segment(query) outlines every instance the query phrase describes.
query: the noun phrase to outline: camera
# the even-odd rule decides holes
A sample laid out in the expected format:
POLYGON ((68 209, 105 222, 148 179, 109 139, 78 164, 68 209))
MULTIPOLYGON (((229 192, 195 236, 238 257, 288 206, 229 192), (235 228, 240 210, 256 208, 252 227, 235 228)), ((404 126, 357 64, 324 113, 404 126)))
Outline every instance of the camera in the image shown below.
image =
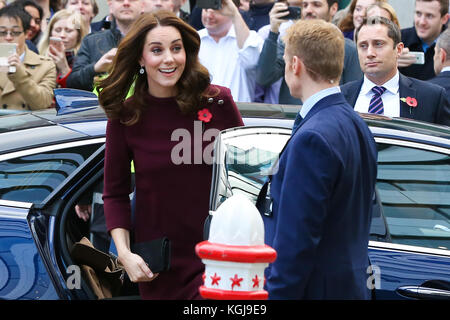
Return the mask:
MULTIPOLYGON (((196 5, 198 7, 203 9, 207 9, 220 10, 222 7, 222 0, 197 0, 196 5)), ((240 4, 240 0, 233 0, 233 2, 239 9, 240 4)))
POLYGON ((280 19, 289 20, 296 20, 300 19, 301 15, 301 8, 299 7, 289 6, 288 8, 289 14, 280 18, 280 19))

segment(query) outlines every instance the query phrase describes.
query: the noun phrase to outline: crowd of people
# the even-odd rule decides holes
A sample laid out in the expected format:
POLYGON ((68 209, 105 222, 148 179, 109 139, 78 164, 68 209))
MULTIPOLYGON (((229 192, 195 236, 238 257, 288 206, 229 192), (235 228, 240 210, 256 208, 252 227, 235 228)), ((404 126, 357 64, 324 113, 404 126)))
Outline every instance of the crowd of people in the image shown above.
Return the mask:
MULTIPOLYGON (((224 0, 220 10, 198 8, 193 0, 190 4, 190 13, 181 9, 187 0, 108 0, 109 13, 99 21, 92 22, 100 10, 95 0, 16 0, 2 6, 0 17, 7 17, 0 29, 12 31, 0 38, 0 43, 16 43, 20 63, 11 58, 11 63, 20 65, 17 75, 2 73, 0 87, 0 100, 2 109, 34 110, 54 107, 53 89, 59 87, 94 90, 96 81, 108 74, 121 39, 127 34, 133 23, 142 13, 168 9, 197 30, 201 38, 199 57, 201 63, 208 69, 213 83, 230 88, 234 100, 242 102, 260 102, 301 105, 302 101, 291 96, 284 78, 285 66, 283 61, 284 47, 283 34, 296 20, 286 18, 288 6, 301 8, 301 20, 322 19, 339 27, 345 38, 345 56, 343 72, 339 80, 341 85, 354 81, 360 81, 366 75, 361 58, 362 53, 355 40, 355 32, 366 18, 373 16, 385 17, 400 28, 399 20, 393 7, 385 0, 353 0, 344 8, 340 9, 340 0, 294 0, 278 1, 270 0, 238 1, 224 0), (23 70, 27 70, 27 77, 22 80, 23 70), (15 29, 11 25, 7 21, 14 21, 15 29), (30 99, 37 95, 40 99, 30 99)), ((443 85, 441 72, 445 74, 450 60, 448 42, 442 40, 440 49, 436 51, 436 43, 440 35, 447 32, 448 16, 448 0, 417 0, 414 7, 414 27, 401 29, 402 51, 398 53, 397 65, 393 66, 403 76, 443 85), (417 61, 421 56, 423 61, 417 61)), ((443 109, 444 113, 430 121, 448 124, 448 119, 443 119, 449 106, 441 105, 428 108, 443 109)))
MULTIPOLYGON (((0 106, 5 109, 32 110, 53 107, 53 88, 64 87, 95 91, 107 117, 103 197, 107 231, 113 238, 119 258, 131 280, 139 283, 141 297, 152 299, 198 299, 204 268, 193 249, 203 236, 203 222, 208 213, 211 165, 201 160, 198 166, 188 162, 181 166, 173 158, 177 143, 172 136, 177 129, 187 130, 193 137, 197 132, 195 122, 201 122, 201 131, 216 136, 220 130, 244 125, 235 102, 263 102, 302 105, 294 125, 292 136, 279 159, 279 170, 271 179, 271 214, 265 217, 266 241, 278 251, 278 257, 265 274, 269 296, 276 299, 333 298, 368 299, 370 294, 366 286, 368 232, 376 178, 376 145, 370 131, 355 111, 416 119, 450 126, 449 84, 450 54, 448 0, 415 0, 414 27, 401 29, 395 11, 386 1, 354 0, 339 13, 339 0, 255 0, 250 2, 223 0, 220 9, 200 9, 192 2, 190 15, 182 10, 183 0, 108 0, 109 14, 97 23, 91 23, 99 11, 94 0, 43 1, 17 0, 0 9, 0 43, 16 43, 16 52, 8 57, 9 68, 0 73, 0 106), (171 270, 159 275, 152 272, 141 257, 131 251, 131 231, 137 243, 168 236, 172 243, 171 270), (289 6, 302 7, 300 21, 286 20, 289 6), (134 169, 135 185, 131 185, 131 161, 134 169), (128 195, 133 191, 135 197, 133 207, 128 195), (182 181, 186 183, 169 184, 165 181, 182 181)), ((194 154, 198 148, 207 154, 208 143, 200 140, 200 146, 194 142, 185 153, 194 154)))

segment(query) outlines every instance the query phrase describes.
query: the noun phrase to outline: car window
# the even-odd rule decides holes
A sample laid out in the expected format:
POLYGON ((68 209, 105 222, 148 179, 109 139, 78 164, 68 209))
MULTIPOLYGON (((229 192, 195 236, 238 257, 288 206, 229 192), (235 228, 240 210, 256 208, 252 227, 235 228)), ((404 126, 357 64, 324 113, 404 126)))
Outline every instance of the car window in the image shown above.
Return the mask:
POLYGON ((226 140, 226 150, 225 161, 228 178, 229 187, 233 194, 240 193, 245 195, 255 203, 260 189, 266 180, 268 175, 269 170, 276 161, 281 150, 290 136, 285 134, 260 133, 231 138, 226 140))
POLYGON ((377 186, 391 239, 395 243, 450 250, 450 159, 448 155, 436 152, 408 147, 385 144, 378 144, 378 169, 377 186))
POLYGON ((101 146, 98 144, 90 144, 45 152, 26 155, 6 160, 0 162, 0 199, 5 200, 38 203, 42 201, 54 190, 91 155, 101 146))

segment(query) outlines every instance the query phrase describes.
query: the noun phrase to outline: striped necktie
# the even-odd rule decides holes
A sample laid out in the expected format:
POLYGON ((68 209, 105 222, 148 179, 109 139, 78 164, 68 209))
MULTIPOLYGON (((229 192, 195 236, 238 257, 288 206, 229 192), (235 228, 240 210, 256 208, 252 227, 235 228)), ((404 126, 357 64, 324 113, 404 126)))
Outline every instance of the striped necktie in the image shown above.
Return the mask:
POLYGON ((371 99, 369 107, 369 113, 379 114, 383 114, 384 113, 384 109, 383 102, 381 98, 381 96, 386 90, 386 88, 378 86, 374 86, 371 91, 375 93, 374 94, 371 99))

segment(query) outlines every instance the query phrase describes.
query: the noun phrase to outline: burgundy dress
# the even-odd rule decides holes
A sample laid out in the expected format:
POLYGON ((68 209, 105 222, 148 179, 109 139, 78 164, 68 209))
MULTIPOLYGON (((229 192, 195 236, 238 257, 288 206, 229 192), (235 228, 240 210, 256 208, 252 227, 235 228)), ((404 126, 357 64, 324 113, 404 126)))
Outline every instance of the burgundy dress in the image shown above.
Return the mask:
MULTIPOLYGON (((219 92, 211 101, 205 100, 200 109, 207 108, 212 117, 208 123, 197 122, 194 126, 194 121, 198 121, 198 115, 182 115, 174 98, 158 98, 147 95, 148 107, 137 124, 127 127, 116 120, 109 120, 107 126, 103 200, 108 231, 115 228, 134 229, 136 242, 143 242, 166 236, 171 240, 172 253, 170 270, 162 273, 153 281, 138 284, 142 299, 200 299, 198 288, 202 283, 204 265, 195 253, 195 245, 203 240, 203 223, 208 214, 212 166, 202 161, 198 164, 199 150, 204 150, 212 141, 202 141, 202 132, 215 132, 207 129, 215 128, 220 130, 243 125, 242 119, 233 100, 229 89, 212 85, 211 88, 219 92), (130 162, 134 159, 136 191, 136 208, 134 226, 131 221, 131 213, 129 197, 130 189, 130 162), (191 154, 185 153, 181 150, 183 146, 190 147, 191 154), (188 164, 177 164, 182 157, 188 164)), ((133 97, 124 103, 133 103, 133 97)))

